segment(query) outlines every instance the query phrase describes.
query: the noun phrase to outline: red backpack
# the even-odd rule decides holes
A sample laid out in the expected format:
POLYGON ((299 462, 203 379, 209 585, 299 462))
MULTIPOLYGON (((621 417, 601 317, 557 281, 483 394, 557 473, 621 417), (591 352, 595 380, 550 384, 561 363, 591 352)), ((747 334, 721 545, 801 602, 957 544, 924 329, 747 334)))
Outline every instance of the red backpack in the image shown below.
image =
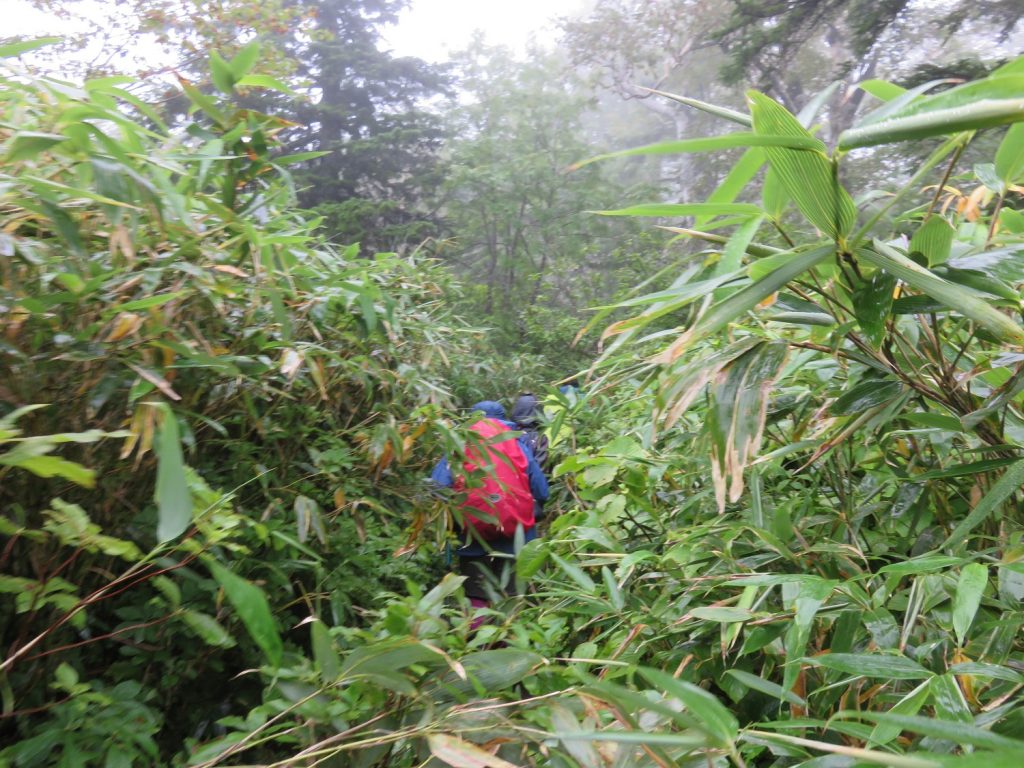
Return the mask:
MULTIPOLYGON (((483 445, 482 450, 474 446, 467 449, 463 467, 465 474, 456 478, 453 489, 464 494, 463 508, 480 510, 487 515, 487 519, 481 519, 467 512, 463 518, 487 541, 501 536, 512 537, 518 525, 528 528, 535 524, 533 499, 530 491, 527 473, 528 461, 516 438, 483 445), (467 488, 466 477, 474 478, 474 487, 467 488)), ((472 425, 470 429, 480 441, 490 442, 494 437, 512 431, 494 419, 485 418, 472 425)))

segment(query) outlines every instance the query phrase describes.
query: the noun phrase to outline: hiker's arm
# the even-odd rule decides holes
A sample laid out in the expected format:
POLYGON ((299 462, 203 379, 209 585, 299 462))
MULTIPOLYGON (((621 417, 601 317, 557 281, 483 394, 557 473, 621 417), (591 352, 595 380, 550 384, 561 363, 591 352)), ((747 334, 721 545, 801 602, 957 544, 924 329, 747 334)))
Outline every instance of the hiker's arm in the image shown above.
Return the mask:
POLYGON ((454 479, 451 472, 450 467, 446 458, 443 458, 438 461, 433 470, 430 478, 433 483, 443 487, 451 487, 454 483, 454 479))
POLYGON ((547 501, 549 497, 549 488, 547 480, 542 470, 536 461, 531 451, 527 449, 525 453, 528 461, 527 472, 531 494, 536 501, 541 502, 547 501))

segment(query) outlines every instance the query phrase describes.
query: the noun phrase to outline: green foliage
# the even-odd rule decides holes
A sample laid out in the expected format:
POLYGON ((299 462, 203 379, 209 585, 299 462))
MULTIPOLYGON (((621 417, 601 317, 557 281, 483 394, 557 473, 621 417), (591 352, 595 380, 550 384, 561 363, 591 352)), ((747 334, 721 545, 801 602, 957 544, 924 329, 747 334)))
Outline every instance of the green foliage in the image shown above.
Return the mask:
MULTIPOLYGON (((796 115, 761 93, 750 94, 752 136, 675 146, 685 152, 751 147, 706 202, 602 203, 600 165, 582 169, 587 183, 563 197, 562 154, 588 147, 556 131, 474 136, 453 150, 452 196, 474 189, 509 220, 457 212, 466 241, 529 218, 564 266, 590 252, 582 231, 556 245, 557 211, 578 204, 627 216, 694 216, 693 226, 669 228, 696 247, 678 264, 637 267, 640 289, 596 313, 607 343, 582 388, 544 398, 557 489, 542 536, 519 549, 515 574, 526 595, 474 610, 461 596, 462 577, 434 579, 427 558, 446 543, 453 515, 418 484, 434 456, 465 450, 458 428, 444 418, 453 396, 502 394, 568 362, 562 350, 510 356, 448 314, 454 288, 438 265, 419 256, 363 258, 327 247, 294 203, 289 174, 275 153, 282 122, 189 86, 190 119, 167 132, 105 80, 77 88, 10 67, 5 74, 0 302, 12 319, 3 332, 0 591, 2 760, 19 765, 283 764, 619 767, 657 765, 815 768, 865 764, 917 768, 1019 765, 1024 749, 1021 628, 1024 587, 1022 242, 1016 129, 1002 133, 990 163, 962 169, 963 150, 989 123, 927 128, 945 141, 902 188, 840 184, 856 155, 831 154, 807 127, 822 98, 796 115), (480 162, 490 155, 522 160, 517 174, 480 162), (760 195, 746 191, 767 162, 760 195)), ((932 96, 874 82, 895 115, 927 121, 953 103, 969 118, 1019 63, 983 82, 932 96)), ((522 297, 560 289, 525 249, 485 252, 507 292, 503 329, 510 338, 522 297)), ((550 129, 562 119, 558 91, 532 101, 525 86, 507 105, 550 129)), ((571 332, 555 293, 531 332, 547 346, 571 332)), ((245 79, 251 53, 211 59, 226 96, 245 79)), ((513 76, 501 72, 467 116, 499 116, 513 76)), ((850 130, 869 137, 889 118, 877 114, 850 130)), ((546 81, 541 67, 521 76, 546 81)))
MULTIPOLYGON (((10 62, 3 68, 3 233, 0 237, 0 300, 6 320, 0 346, 0 506, 3 510, 0 558, 3 711, 0 726, 13 764, 103 764, 146 765, 171 759, 217 707, 259 701, 255 686, 222 694, 228 678, 264 658, 276 665, 297 643, 285 630, 304 616, 324 615, 332 624, 357 620, 358 607, 422 569, 420 560, 392 562, 426 463, 451 437, 440 416, 451 400, 442 379, 463 348, 444 304, 447 278, 432 261, 386 254, 368 259, 332 249, 315 233, 319 222, 296 211, 291 179, 275 143, 284 122, 186 86, 192 117, 169 133, 116 82, 88 81, 81 87, 37 76, 10 62), (66 703, 40 683, 59 668, 90 676, 66 703), (137 716, 119 708, 134 701, 147 725, 117 741, 109 736, 137 716), (207 563, 214 581, 194 570, 198 556, 207 563), (110 718, 86 717, 108 701, 110 718)), ((265 82, 250 73, 253 48, 214 62, 225 90, 265 82)))

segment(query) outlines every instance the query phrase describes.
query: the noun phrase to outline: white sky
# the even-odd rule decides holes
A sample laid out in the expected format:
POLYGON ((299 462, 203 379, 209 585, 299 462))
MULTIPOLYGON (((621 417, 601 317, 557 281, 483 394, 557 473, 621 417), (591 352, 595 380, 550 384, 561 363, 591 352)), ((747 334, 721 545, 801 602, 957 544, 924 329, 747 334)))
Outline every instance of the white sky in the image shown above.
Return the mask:
POLYGON ((482 30, 488 43, 506 45, 521 54, 532 33, 540 43, 553 42, 555 35, 554 20, 560 16, 571 15, 587 4, 584 0, 413 0, 397 27, 385 31, 385 38, 392 46, 396 54, 416 56, 429 61, 439 62, 447 59, 450 53, 466 47, 476 29, 482 30))
MULTIPOLYGON (((532 33, 540 43, 552 42, 555 36, 554 18, 572 14, 588 4, 585 0, 412 0, 410 7, 403 15, 399 24, 385 31, 385 39, 396 55, 410 55, 436 62, 445 61, 451 53, 467 46, 475 30, 482 30, 488 43, 506 45, 519 53, 523 52, 532 33)), ((15 35, 50 35, 71 32, 65 24, 33 9, 27 0, 0 0, 4 13, 4 24, 0 36, 15 35)), ((90 0, 102 6, 105 0, 90 0)))

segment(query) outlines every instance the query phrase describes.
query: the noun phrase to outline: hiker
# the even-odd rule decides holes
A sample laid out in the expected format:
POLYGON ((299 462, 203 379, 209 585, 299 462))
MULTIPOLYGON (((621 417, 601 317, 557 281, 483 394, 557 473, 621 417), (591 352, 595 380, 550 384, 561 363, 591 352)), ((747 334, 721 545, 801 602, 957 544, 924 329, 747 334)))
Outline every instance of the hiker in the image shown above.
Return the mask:
POLYGON ((515 428, 523 432, 528 446, 533 453, 535 459, 542 470, 547 470, 548 450, 548 438, 541 430, 543 426, 543 410, 540 402, 534 394, 528 392, 520 395, 513 406, 510 416, 511 421, 515 423, 515 428))
MULTIPOLYGON (((471 477, 482 469, 488 473, 479 487, 467 487, 464 476, 454 477, 446 457, 439 460, 431 475, 431 480, 438 485, 451 488, 465 495, 461 503, 467 528, 464 532, 464 544, 455 552, 459 559, 459 572, 466 577, 463 588, 473 607, 484 607, 497 597, 516 594, 514 571, 515 540, 518 527, 522 526, 524 543, 536 538, 535 522, 543 515, 543 505, 549 494, 547 481, 523 435, 516 439, 490 443, 485 448, 487 456, 481 457, 478 450, 468 446, 464 468, 471 477), (487 519, 476 517, 471 513, 474 509, 482 511, 487 519)), ((472 407, 484 416, 469 428, 482 440, 488 440, 516 428, 513 422, 506 420, 505 408, 495 401, 482 401, 472 407)))

